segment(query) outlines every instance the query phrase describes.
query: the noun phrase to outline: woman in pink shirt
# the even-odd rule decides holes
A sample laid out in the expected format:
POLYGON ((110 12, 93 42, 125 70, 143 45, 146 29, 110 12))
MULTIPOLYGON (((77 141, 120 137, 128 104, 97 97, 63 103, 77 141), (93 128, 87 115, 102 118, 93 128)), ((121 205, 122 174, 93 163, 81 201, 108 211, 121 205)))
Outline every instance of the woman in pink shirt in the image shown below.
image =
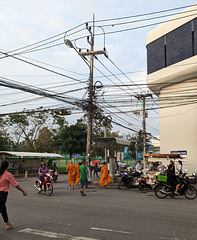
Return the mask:
POLYGON ((9 165, 8 161, 2 161, 0 169, 0 212, 2 215, 3 219, 6 224, 6 229, 8 230, 13 227, 13 224, 9 222, 8 216, 7 213, 6 204, 9 188, 10 184, 15 187, 22 192, 25 197, 26 195, 26 193, 19 185, 15 180, 11 173, 7 172, 9 165))

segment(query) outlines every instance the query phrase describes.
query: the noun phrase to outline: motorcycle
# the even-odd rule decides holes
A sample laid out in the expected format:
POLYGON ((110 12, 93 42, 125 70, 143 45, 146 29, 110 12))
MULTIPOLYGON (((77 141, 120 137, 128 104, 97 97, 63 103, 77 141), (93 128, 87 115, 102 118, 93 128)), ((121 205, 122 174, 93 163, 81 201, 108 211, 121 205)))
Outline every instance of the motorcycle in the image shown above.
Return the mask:
POLYGON ((55 183, 58 179, 58 173, 56 169, 56 171, 52 170, 48 170, 51 171, 51 181, 52 179, 55 183))
POLYGON ((40 194, 42 190, 43 191, 44 191, 47 196, 50 196, 53 192, 53 187, 51 179, 52 179, 52 173, 50 170, 49 172, 44 174, 44 180, 43 184, 39 178, 36 179, 34 186, 38 191, 40 194), (40 188, 41 183, 42 183, 42 187, 40 188))
POLYGON ((147 173, 147 175, 145 175, 139 178, 138 181, 139 182, 138 189, 141 191, 143 191, 145 187, 146 188, 154 189, 156 182, 156 177, 159 173, 157 172, 152 174, 151 173, 147 173))
POLYGON ((121 188, 125 187, 129 188, 134 187, 138 184, 137 179, 140 175, 142 173, 137 173, 129 174, 125 172, 121 174, 121 179, 118 186, 118 189, 123 189, 121 188))
MULTIPOLYGON (((197 194, 197 193, 196 189, 192 186, 190 184, 190 179, 185 175, 188 173, 185 173, 180 176, 182 176, 181 183, 180 188, 179 186, 178 192, 181 196, 185 196, 186 198, 191 200, 196 198, 197 194)), ((166 180, 166 182, 158 180, 158 182, 154 188, 155 194, 158 198, 164 198, 168 196, 174 197, 172 196, 176 195, 174 194, 175 186, 173 186, 169 183, 166 180)))
POLYGON ((144 176, 138 179, 139 184, 138 187, 138 188, 141 192, 142 190, 143 192, 144 188, 148 188, 152 189, 152 188, 149 182, 149 177, 148 176, 144 176))

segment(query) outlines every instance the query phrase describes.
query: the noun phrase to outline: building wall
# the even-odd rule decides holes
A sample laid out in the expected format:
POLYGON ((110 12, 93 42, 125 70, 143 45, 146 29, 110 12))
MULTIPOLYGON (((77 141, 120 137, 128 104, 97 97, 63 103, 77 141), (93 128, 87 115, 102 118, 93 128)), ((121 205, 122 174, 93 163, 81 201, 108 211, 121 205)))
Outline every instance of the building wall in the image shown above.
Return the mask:
POLYGON ((159 26, 150 32, 147 36, 147 53, 148 71, 147 80, 148 86, 154 93, 158 95, 160 104, 160 139, 161 143, 160 148, 160 153, 175 153, 182 153, 184 169, 188 169, 190 174, 195 171, 197 171, 197 6, 192 6, 176 16, 169 21, 159 26))
MULTIPOLYGON (((161 153, 171 153, 171 151, 186 152, 182 155, 184 169, 188 169, 189 173, 197 171, 197 109, 197 103, 189 104, 180 100, 178 101, 171 102, 171 107, 165 108, 160 108, 160 125, 161 153)), ((185 96, 185 101, 189 101, 193 102, 193 95, 197 90, 197 83, 192 80, 182 83, 167 87, 161 90, 159 97, 159 99, 172 97, 172 99, 178 98, 184 99, 185 96), (179 89, 187 89, 184 92, 179 89), (188 94, 188 90, 191 89, 188 94)), ((170 105, 167 103, 162 102, 161 105, 166 104, 170 105)))

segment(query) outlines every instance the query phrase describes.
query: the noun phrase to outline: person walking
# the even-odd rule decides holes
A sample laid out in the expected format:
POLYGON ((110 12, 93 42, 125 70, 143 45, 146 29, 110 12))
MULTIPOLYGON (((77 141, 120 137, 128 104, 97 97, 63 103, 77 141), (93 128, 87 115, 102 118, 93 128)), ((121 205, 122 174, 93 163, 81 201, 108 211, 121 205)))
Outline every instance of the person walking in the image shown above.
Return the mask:
POLYGON ((66 170, 68 173, 68 179, 69 189, 74 189, 74 186, 76 178, 76 167, 74 163, 71 161, 73 160, 71 160, 69 165, 67 165, 66 170))
POLYGON ((99 184, 100 186, 101 184, 102 188, 106 188, 106 187, 111 181, 112 180, 108 172, 107 165, 106 167, 106 162, 104 162, 102 167, 101 168, 101 178, 99 184))
POLYGON ((88 181, 87 176, 88 170, 86 164, 86 160, 84 160, 83 159, 82 164, 79 169, 80 175, 80 180, 81 188, 80 192, 82 196, 86 196, 85 192, 84 192, 85 190, 88 186, 88 181))
POLYGON ((80 180, 80 174, 79 169, 81 165, 81 162, 78 162, 76 166, 76 175, 75 186, 79 186, 80 180))
POLYGON ((28 195, 26 193, 19 185, 15 180, 12 174, 7 171, 9 166, 9 165, 8 161, 4 160, 5 161, 2 161, 0 169, 0 212, 6 225, 6 229, 8 230, 12 228, 14 224, 9 222, 7 211, 6 204, 9 188, 10 184, 15 187, 20 191, 22 192, 24 196, 28 195))
POLYGON ((94 168, 93 166, 94 174, 94 179, 96 174, 97 179, 98 177, 98 171, 99 171, 98 167, 98 163, 95 163, 94 168))

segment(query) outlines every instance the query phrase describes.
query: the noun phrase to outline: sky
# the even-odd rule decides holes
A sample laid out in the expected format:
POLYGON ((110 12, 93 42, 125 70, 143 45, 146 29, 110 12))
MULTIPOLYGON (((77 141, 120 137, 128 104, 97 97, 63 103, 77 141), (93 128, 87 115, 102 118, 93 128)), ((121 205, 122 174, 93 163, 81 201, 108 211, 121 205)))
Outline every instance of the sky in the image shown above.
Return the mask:
MULTIPOLYGON (((171 18, 170 14, 180 13, 184 8, 155 15, 143 15, 155 12, 188 6, 197 2, 190 0, 86 0, 55 0, 9 0, 5 1, 0 0, 0 28, 1 32, 0 43, 1 58, 0 73, 1 80, 27 87, 33 87, 40 91, 44 91, 64 97, 65 102, 55 100, 50 98, 46 98, 19 90, 8 88, 0 85, 0 114, 7 114, 24 110, 36 109, 40 107, 53 109, 64 108, 70 109, 72 114, 65 118, 71 123, 82 116, 82 109, 76 110, 75 104, 68 104, 87 98, 87 89, 89 74, 89 65, 77 53, 74 49, 68 48, 64 43, 65 38, 71 40, 76 49, 81 48, 83 52, 90 48, 85 37, 89 35, 85 22, 92 26, 93 14, 95 21, 95 40, 94 51, 101 50, 105 47, 109 58, 99 55, 94 61, 94 83, 103 85, 102 89, 96 92, 97 100, 104 112, 105 116, 111 116, 114 122, 119 124, 113 124, 113 131, 119 131, 122 135, 134 134, 142 128, 142 114, 136 116, 133 111, 141 109, 141 103, 136 100, 135 95, 149 91, 146 87, 146 34, 161 23, 171 18), (115 99, 121 97, 121 102, 117 103, 115 99), (128 86, 116 86, 124 84, 128 86)), ((148 111, 147 126, 147 131, 154 136, 159 136, 159 109, 148 111)), ((146 105, 150 110, 155 103, 151 103, 146 105)))

